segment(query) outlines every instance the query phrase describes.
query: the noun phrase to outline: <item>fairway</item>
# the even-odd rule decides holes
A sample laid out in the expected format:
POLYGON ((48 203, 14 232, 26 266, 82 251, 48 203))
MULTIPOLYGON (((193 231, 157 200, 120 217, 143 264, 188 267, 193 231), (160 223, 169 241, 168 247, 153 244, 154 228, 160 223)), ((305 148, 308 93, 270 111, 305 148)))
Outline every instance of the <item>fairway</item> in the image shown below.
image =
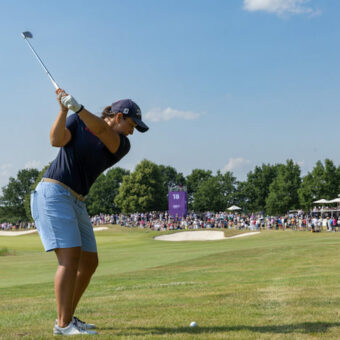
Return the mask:
MULTIPOLYGON (((77 313, 78 318, 97 324, 99 334, 96 339, 333 339, 340 338, 340 233, 324 233, 270 231, 249 237, 217 241, 195 242, 156 242, 153 237, 162 233, 111 226, 109 230, 96 232, 100 264, 88 289, 79 306, 77 313), (188 327, 191 321, 196 321, 199 327, 193 328, 188 327)), ((27 236, 9 237, 0 237, 0 249, 6 247, 12 255, 0 257, 0 339, 42 339, 55 338, 52 334, 53 323, 56 317, 53 284, 56 262, 54 253, 44 253, 38 235, 32 234, 27 236)))

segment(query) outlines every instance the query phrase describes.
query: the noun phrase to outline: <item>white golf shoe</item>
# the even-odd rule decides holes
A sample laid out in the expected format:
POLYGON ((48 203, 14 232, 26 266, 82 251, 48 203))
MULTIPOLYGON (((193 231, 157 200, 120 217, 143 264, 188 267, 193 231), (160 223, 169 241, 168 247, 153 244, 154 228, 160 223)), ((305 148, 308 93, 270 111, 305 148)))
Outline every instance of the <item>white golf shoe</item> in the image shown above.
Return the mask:
POLYGON ((83 322, 85 321, 82 321, 76 317, 74 315, 73 319, 77 322, 77 324, 83 325, 81 326, 86 328, 84 329, 96 329, 96 326, 94 324, 83 322))
POLYGON ((76 321, 74 317, 72 319, 68 326, 64 327, 65 328, 59 327, 57 323, 54 325, 53 334, 56 335, 63 335, 67 336, 76 335, 93 335, 98 333, 95 331, 90 331, 85 328, 85 326, 76 321))
MULTIPOLYGON (((73 315, 73 320, 76 321, 77 324, 80 324, 81 328, 84 328, 88 330, 89 329, 96 329, 96 326, 94 324, 88 323, 85 322, 81 320, 74 316, 73 315)), ((58 319, 55 320, 55 325, 58 325, 58 319)))

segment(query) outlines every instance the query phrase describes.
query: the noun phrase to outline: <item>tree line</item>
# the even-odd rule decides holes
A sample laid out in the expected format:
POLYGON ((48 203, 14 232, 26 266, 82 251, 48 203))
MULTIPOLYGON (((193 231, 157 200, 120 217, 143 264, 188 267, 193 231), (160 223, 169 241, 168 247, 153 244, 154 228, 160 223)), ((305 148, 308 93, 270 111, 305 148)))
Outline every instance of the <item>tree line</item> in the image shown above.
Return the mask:
MULTIPOLYGON (((340 167, 336 167, 331 160, 327 159, 323 162, 318 160, 312 171, 301 177, 301 167, 292 160, 288 160, 283 164, 264 164, 257 166, 248 173, 245 181, 238 181, 231 171, 223 173, 219 171, 214 175, 211 170, 195 169, 187 176, 177 171, 174 167, 156 164, 148 160, 143 160, 138 164, 133 172, 118 167, 112 168, 98 177, 86 198, 88 213, 94 215, 101 213, 109 214, 154 211, 164 211, 168 209, 167 195, 169 186, 182 185, 187 187, 189 209, 196 211, 223 211, 229 206, 235 204, 241 207, 244 212, 263 212, 270 215, 279 215, 284 214, 291 210, 301 209, 308 211, 313 205, 313 201, 320 198, 331 199, 338 197, 340 190, 340 167)), ((23 169, 19 171, 16 178, 11 177, 8 184, 2 188, 2 194, 0 198, 0 221, 14 222, 31 220, 30 209, 30 193, 40 181, 47 167, 40 171, 33 169, 23 169)))

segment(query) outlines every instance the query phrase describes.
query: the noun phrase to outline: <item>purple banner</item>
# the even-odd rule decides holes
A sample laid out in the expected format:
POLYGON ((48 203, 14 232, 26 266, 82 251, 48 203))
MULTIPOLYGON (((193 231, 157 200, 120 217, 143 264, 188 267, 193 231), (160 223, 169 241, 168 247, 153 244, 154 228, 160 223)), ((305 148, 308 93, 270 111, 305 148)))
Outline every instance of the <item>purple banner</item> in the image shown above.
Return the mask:
POLYGON ((172 217, 182 217, 187 215, 187 192, 183 191, 173 191, 168 193, 169 214, 172 217))

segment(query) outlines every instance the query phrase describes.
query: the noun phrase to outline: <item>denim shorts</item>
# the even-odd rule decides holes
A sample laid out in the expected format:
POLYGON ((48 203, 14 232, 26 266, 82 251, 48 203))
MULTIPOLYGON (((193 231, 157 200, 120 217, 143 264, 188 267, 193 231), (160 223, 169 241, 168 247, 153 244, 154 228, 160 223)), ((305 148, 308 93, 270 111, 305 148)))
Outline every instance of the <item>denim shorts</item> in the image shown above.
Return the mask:
POLYGON ((85 203, 75 198, 69 190, 56 183, 46 182, 40 182, 36 188, 31 194, 31 213, 43 244, 45 251, 50 251, 59 248, 64 248, 81 247, 83 251, 93 252, 97 252, 96 242, 92 225, 86 209, 85 203))

